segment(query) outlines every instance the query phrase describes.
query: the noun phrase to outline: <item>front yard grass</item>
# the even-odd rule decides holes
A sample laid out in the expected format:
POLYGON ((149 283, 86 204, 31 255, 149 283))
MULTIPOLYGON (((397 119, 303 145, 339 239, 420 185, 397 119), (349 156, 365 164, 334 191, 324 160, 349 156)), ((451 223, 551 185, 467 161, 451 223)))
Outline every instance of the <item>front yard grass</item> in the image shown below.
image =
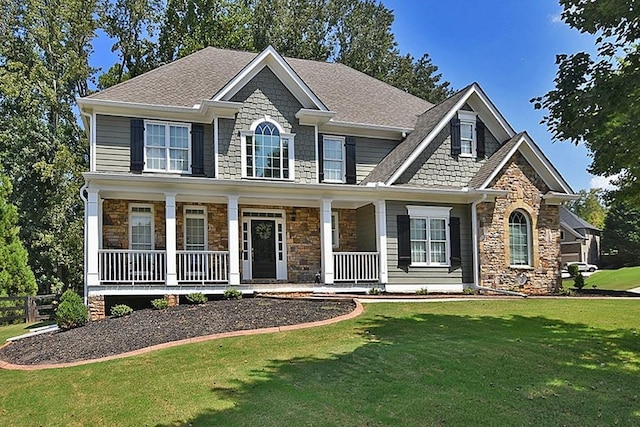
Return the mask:
MULTIPOLYGON (((640 425, 640 341, 637 334, 640 301, 618 300, 529 299, 521 300, 389 304, 385 303, 367 304, 361 317, 325 327, 266 335, 233 338, 172 348, 137 357, 71 368, 32 372, 0 371, 0 426, 40 425, 92 426, 255 425, 400 425, 404 426, 455 425, 640 425)), ((0 327, 0 336, 8 333, 0 327)))

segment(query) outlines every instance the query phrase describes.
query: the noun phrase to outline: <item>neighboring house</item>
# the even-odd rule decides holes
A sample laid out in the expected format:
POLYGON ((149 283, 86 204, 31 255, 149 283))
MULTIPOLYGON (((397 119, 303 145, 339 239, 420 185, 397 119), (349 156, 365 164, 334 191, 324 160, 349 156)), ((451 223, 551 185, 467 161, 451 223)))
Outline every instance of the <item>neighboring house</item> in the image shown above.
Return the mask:
POLYGON ((560 217, 561 235, 560 233, 562 266, 569 262, 586 262, 590 264, 598 265, 600 260, 600 246, 601 230, 592 225, 564 207, 560 207, 560 217))
POLYGON ((171 299, 192 292, 217 294, 232 286, 244 291, 350 291, 381 287, 390 292, 461 292, 465 286, 479 285, 543 294, 556 287, 560 268, 560 203, 574 198, 573 191, 525 131, 517 134, 475 82, 436 106, 343 65, 281 57, 271 46, 259 54, 208 48, 78 101, 90 138, 90 171, 85 173, 86 225, 86 295, 94 318, 104 314, 105 300, 127 295, 164 295, 171 299))

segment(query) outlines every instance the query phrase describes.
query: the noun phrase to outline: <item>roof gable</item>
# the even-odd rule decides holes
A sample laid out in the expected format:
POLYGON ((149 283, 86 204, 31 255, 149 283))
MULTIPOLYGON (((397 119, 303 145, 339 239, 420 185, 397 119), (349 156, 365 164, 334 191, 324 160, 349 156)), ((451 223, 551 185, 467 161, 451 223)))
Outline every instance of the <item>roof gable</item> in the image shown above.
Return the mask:
POLYGON ((586 221, 577 215, 566 208, 561 206, 560 211, 560 220, 577 233, 582 234, 576 231, 579 229, 586 229, 591 230, 602 231, 586 221))

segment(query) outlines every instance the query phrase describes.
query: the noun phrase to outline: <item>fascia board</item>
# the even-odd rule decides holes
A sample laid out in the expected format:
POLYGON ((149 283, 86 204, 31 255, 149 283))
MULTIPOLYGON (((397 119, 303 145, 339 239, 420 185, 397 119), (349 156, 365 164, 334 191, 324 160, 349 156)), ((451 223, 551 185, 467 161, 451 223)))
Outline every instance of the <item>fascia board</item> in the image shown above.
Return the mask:
MULTIPOLYGON (((512 138, 516 133, 513 128, 491 100, 477 83, 474 83, 472 87, 475 89, 474 92, 481 104, 477 104, 472 96, 468 101, 474 110, 475 111, 485 109, 499 126, 501 131, 506 135, 504 139, 512 138)), ((487 114, 481 114, 486 125, 487 114)), ((497 133, 494 126, 490 126, 489 129, 493 132, 497 133)), ((498 134, 493 136, 499 136, 498 134)))
POLYGON ((311 126, 324 124, 330 120, 334 117, 336 113, 332 111, 322 111, 318 110, 301 108, 295 115, 301 125, 306 125, 311 126))
POLYGON ((438 124, 423 140, 411 154, 395 172, 385 184, 388 185, 392 185, 419 156, 424 150, 443 129, 450 121, 457 112, 467 101, 471 94, 475 92, 475 87, 471 86, 468 90, 461 98, 449 111, 438 124))
POLYGON ((228 101, 267 65, 287 88, 302 104, 306 108, 314 107, 320 110, 328 111, 328 109, 295 72, 284 59, 272 46, 268 46, 250 62, 213 97, 212 100, 219 101, 228 101))

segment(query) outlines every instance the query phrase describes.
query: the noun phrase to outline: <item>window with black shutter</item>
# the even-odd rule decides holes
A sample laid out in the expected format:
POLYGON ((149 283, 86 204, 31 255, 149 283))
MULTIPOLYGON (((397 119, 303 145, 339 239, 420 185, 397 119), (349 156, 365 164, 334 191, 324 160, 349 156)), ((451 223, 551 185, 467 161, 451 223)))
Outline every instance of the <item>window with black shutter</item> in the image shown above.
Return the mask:
POLYGON ((356 142, 355 137, 349 136, 346 139, 346 184, 356 184, 356 142))
POLYGON ((191 128, 192 160, 191 169, 193 175, 204 175, 204 126, 201 124, 192 124, 191 128))
POLYGON ((398 235, 397 240, 398 267, 408 267, 411 263, 411 244, 410 223, 410 219, 409 215, 397 215, 397 231, 398 235))
POLYGON ((461 246, 460 223, 460 218, 456 217, 450 217, 450 259, 451 257, 450 263, 452 267, 457 267, 461 266, 461 246))
POLYGON ((476 126, 476 139, 477 147, 476 151, 478 159, 482 159, 486 156, 485 145, 485 126, 483 122, 477 117, 476 126))
POLYGON ((456 118, 453 118, 450 123, 451 132, 451 156, 459 156, 461 153, 461 146, 460 123, 460 119, 456 118))
POLYGON ((141 119, 131 119, 130 124, 130 171, 138 173, 142 172, 144 165, 144 121, 141 119))

